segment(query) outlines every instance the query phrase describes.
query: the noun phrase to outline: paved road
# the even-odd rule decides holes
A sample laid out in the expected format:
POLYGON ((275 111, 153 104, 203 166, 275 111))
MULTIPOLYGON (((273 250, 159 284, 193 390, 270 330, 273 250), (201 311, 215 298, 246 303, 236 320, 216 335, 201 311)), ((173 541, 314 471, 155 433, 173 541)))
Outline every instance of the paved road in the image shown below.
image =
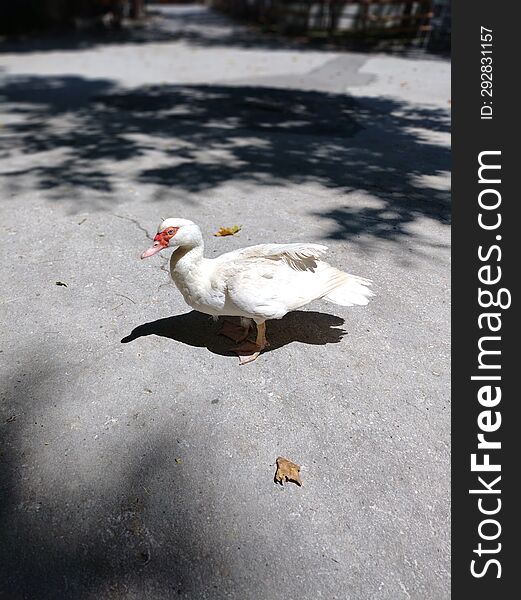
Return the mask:
POLYGON ((0 73, 1 314, 0 597, 12 600, 105 600, 238 599, 441 600, 449 598, 449 64, 439 60, 310 50, 259 37, 199 7, 173 7, 156 14, 147 27, 116 38, 75 36, 1 46, 0 73), (320 301, 267 326, 272 349, 251 365, 240 367, 209 319, 189 310, 168 278, 163 257, 137 260, 162 217, 193 218, 205 231, 208 256, 253 243, 310 241, 328 244, 333 264, 374 280, 375 298, 368 307, 346 309, 320 301), (273 484, 275 458, 281 454, 302 465, 303 488, 273 484), (241 234, 227 239, 211 236, 221 225, 242 224, 241 234))

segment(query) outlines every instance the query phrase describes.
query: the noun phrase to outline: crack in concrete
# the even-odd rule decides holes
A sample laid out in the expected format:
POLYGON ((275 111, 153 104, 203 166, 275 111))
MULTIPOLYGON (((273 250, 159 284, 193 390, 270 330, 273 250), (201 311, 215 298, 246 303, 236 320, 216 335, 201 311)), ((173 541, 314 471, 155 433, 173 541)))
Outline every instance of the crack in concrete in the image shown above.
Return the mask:
POLYGON ((136 219, 126 216, 117 214, 115 213, 110 213, 114 216, 121 219, 126 220, 133 223, 140 231, 142 231, 149 240, 153 241, 153 236, 149 233, 147 229, 142 226, 136 219))

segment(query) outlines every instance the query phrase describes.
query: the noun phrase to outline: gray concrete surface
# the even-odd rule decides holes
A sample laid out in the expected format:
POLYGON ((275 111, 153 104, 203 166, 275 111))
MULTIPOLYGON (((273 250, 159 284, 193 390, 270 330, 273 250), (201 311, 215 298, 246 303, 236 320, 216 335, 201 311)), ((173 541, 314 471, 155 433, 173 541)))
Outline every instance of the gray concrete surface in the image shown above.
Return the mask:
POLYGON ((147 27, 113 39, 109 36, 38 39, 2 46, 0 69, 1 318, 0 597, 10 600, 172 599, 441 600, 449 598, 449 108, 449 63, 437 60, 311 50, 260 38, 201 7, 170 7, 153 17, 147 27), (160 219, 171 215, 194 219, 205 231, 209 256, 251 243, 309 241, 328 244, 333 264, 373 280, 376 296, 368 307, 347 309, 321 302, 267 325, 273 348, 254 363, 240 368, 208 318, 190 312, 165 272, 165 258, 138 259, 160 219), (302 465, 303 487, 274 485, 275 459, 281 454, 302 465), (211 236, 221 225, 243 224, 242 233, 229 239, 211 236))

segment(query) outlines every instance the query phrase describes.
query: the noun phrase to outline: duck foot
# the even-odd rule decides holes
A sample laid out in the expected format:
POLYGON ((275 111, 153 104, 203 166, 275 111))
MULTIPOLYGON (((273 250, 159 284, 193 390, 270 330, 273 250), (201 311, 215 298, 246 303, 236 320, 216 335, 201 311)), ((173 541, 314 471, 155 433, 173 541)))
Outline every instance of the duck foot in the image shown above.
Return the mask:
POLYGON ((239 358, 240 365, 244 365, 257 359, 263 349, 264 348, 254 342, 248 340, 238 346, 231 348, 231 351, 237 354, 239 358))
POLYGON ((257 334, 255 342, 247 339, 238 346, 231 349, 234 352, 239 356, 240 365, 246 364, 257 359, 260 354, 269 344, 265 336, 266 328, 265 322, 257 322, 257 334))
POLYGON ((218 335, 222 335, 238 343, 243 342, 249 336, 250 326, 246 327, 227 320, 225 320, 223 324, 221 329, 219 330, 218 335))

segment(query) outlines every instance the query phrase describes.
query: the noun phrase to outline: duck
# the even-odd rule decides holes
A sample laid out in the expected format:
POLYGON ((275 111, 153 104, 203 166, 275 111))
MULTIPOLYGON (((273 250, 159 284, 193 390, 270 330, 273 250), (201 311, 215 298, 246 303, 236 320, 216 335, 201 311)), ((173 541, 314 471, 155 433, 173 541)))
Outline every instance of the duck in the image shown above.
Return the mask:
POLYGON ((219 333, 233 340, 237 345, 230 349, 237 354, 241 365, 254 361, 269 345, 266 336, 266 320, 280 319, 289 312, 299 309, 317 299, 322 299, 340 306, 365 306, 374 294, 369 288, 372 282, 368 279, 349 274, 330 265, 323 258, 329 250, 326 246, 314 243, 272 243, 255 245, 228 252, 211 259, 204 257, 204 240, 200 227, 192 221, 180 218, 166 218, 159 226, 151 247, 142 253, 141 258, 145 259, 169 248, 174 250, 170 258, 170 275, 186 303, 194 310, 212 316, 215 320, 224 316, 224 323, 219 333), (248 338, 254 322, 257 330, 255 340, 248 338), (231 317, 239 317, 238 322, 230 321, 231 317))

